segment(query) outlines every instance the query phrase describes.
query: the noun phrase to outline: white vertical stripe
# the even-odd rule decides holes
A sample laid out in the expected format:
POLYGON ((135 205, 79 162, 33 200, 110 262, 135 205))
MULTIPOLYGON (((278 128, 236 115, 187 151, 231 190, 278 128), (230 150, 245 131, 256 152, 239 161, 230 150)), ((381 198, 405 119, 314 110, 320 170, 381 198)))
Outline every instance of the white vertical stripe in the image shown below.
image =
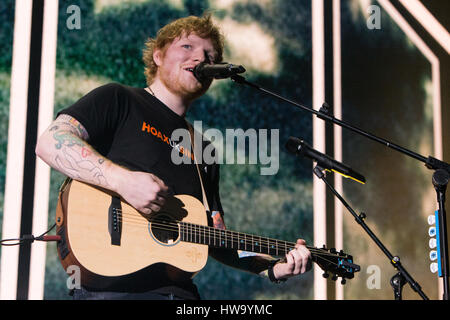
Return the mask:
MULTIPOLYGON (((2 234, 3 239, 18 238, 20 233, 22 198, 22 190, 26 126, 29 65, 32 10, 32 1, 26 0, 17 0, 15 4, 15 13, 11 81, 8 138, 6 172, 4 210, 2 234)), ((16 299, 18 266, 19 246, 2 247, 0 285, 0 299, 16 299)))
MULTIPOLYGON (((341 64, 341 25, 340 0, 333 0, 333 81, 334 103, 333 107, 334 115, 337 119, 342 119, 342 103, 341 64)), ((343 205, 335 196, 335 246, 337 250, 344 249, 343 240, 343 205)), ((334 133, 334 157, 337 161, 342 162, 342 128, 338 125, 333 125, 334 133)), ((338 193, 343 194, 342 176, 338 174, 334 175, 335 188, 338 193)), ((344 287, 338 280, 336 283, 336 300, 344 300, 344 287)))
POLYGON ((436 62, 432 62, 432 69, 433 103, 433 117, 434 139, 434 156, 438 159, 443 160, 443 148, 442 125, 441 97, 441 89, 440 85, 441 83, 440 68, 440 64, 439 60, 434 61, 436 62))
MULTIPOLYGON (((405 33, 408 37, 428 60, 431 64, 432 68, 433 103, 433 121, 434 143, 434 156, 438 159, 442 160, 443 154, 442 124, 441 101, 440 74, 440 64, 438 58, 394 7, 388 0, 378 0, 378 1, 397 24, 405 33)), ((439 295, 442 300, 443 287, 442 284, 442 278, 439 278, 438 283, 439 295)))
POLYGON ((400 0, 400 2, 419 22, 444 49, 450 54, 450 34, 439 22, 427 9, 420 1, 416 0, 400 0))
MULTIPOLYGON (((39 105, 38 128, 38 138, 50 124, 53 118, 55 69, 56 63, 57 30, 58 18, 58 0, 45 1, 43 19, 43 30, 42 49, 39 105)), ((41 234, 48 229, 48 211, 50 176, 50 167, 37 157, 36 162, 35 188, 34 193, 33 224, 33 234, 36 236, 41 234)), ((43 299, 44 293, 45 266, 46 256, 46 243, 42 242, 34 242, 31 248, 29 294, 28 298, 34 300, 43 299)))
MULTIPOLYGON (((312 42, 313 97, 313 108, 318 110, 325 101, 325 60, 324 25, 324 4, 323 0, 312 0, 312 42)), ((313 201, 314 223, 314 245, 320 247, 326 244, 326 185, 313 174, 313 201)), ((313 116, 313 147, 321 152, 325 152, 325 125, 324 121, 313 116)), ((323 271, 316 265, 314 267, 314 299, 319 300, 323 300, 327 299, 327 282, 322 276, 323 271)))

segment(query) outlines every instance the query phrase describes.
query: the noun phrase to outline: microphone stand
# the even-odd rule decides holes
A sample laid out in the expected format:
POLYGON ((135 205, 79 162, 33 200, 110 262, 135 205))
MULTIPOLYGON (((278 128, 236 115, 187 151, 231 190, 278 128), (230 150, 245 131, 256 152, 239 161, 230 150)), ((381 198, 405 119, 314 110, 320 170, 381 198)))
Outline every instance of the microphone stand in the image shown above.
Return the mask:
POLYGON ((399 272, 391 278, 391 284, 394 290, 394 296, 395 300, 402 300, 402 292, 403 286, 407 281, 413 290, 419 294, 424 300, 428 300, 428 298, 422 290, 419 284, 413 279, 402 265, 398 256, 393 256, 389 251, 366 224, 363 220, 367 217, 365 213, 357 214, 344 199, 327 180, 325 177, 324 169, 320 165, 316 165, 313 170, 313 172, 318 178, 322 180, 333 193, 342 203, 348 211, 352 214, 356 221, 366 232, 370 237, 387 257, 395 269, 399 272))
POLYGON ((448 262, 447 229, 446 215, 445 204, 445 194, 448 183, 450 178, 450 174, 445 170, 439 169, 434 172, 432 179, 433 184, 437 194, 438 210, 439 238, 439 244, 441 251, 441 257, 437 257, 441 262, 441 273, 439 276, 443 277, 443 300, 449 300, 449 292, 448 273, 449 269, 448 262))
POLYGON ((313 109, 305 106, 294 101, 283 97, 256 84, 248 81, 242 76, 236 74, 229 77, 235 82, 241 84, 246 85, 277 98, 315 115, 322 120, 330 122, 352 131, 392 149, 424 163, 427 168, 435 171, 433 177, 433 181, 437 194, 439 209, 439 235, 441 247, 441 256, 437 258, 441 260, 442 272, 444 287, 443 299, 447 301, 449 297, 448 260, 448 248, 445 206, 445 193, 450 175, 450 164, 439 160, 430 156, 428 158, 400 146, 382 138, 378 137, 363 130, 340 120, 330 114, 330 106, 326 103, 323 104, 319 111, 313 109))

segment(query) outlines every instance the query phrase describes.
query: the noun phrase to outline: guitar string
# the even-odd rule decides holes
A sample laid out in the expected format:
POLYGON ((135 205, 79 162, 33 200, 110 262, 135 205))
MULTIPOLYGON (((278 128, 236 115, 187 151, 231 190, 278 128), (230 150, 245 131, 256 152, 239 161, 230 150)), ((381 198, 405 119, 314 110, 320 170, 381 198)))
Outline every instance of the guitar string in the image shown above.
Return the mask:
MULTIPOLYGON (((259 237, 261 241, 257 242, 270 247, 274 245, 280 246, 278 245, 285 243, 284 247, 295 247, 294 243, 281 240, 271 239, 258 236, 235 232, 227 230, 223 230, 207 226, 201 225, 189 224, 194 228, 192 229, 198 228, 198 230, 191 230, 190 233, 195 232, 194 236, 205 237, 206 231, 207 228, 209 236, 211 229, 213 233, 212 236, 216 238, 218 235, 221 239, 222 236, 227 240, 239 242, 239 240, 248 240, 246 239, 240 239, 240 234, 244 238, 248 237, 254 239, 259 237), (237 233, 236 237, 233 233, 237 233), (200 230, 201 227, 205 230, 200 230)), ((174 232, 178 232, 178 223, 171 223, 163 220, 159 220, 163 224, 158 224, 158 219, 150 220, 154 226, 160 227, 161 230, 165 230, 174 232)), ((148 228, 148 222, 150 221, 143 222, 141 217, 140 221, 134 220, 133 222, 140 224, 148 228)), ((307 246, 310 250, 324 254, 323 250, 313 247, 309 247, 307 246)), ((185 228, 189 228, 186 223, 182 222, 185 226, 185 228)), ((327 253, 331 256, 336 256, 332 253, 327 253)), ((188 230, 183 232, 190 232, 188 230)))
MULTIPOLYGON (((329 260, 324 257, 328 256, 335 257, 340 257, 335 254, 331 254, 327 252, 322 252, 324 251, 320 250, 316 252, 311 252, 314 253, 314 257, 318 259, 322 259, 322 260, 327 262, 329 264, 327 265, 332 265, 336 267, 339 267, 339 263, 338 265, 336 262, 329 260)), ((270 248, 263 245, 262 248, 265 249, 269 250, 270 248)), ((139 226, 143 226, 141 223, 139 226)), ((170 229, 170 231, 173 231, 173 229, 170 229)), ((163 227, 166 225, 162 225, 163 227)), ((283 251, 282 249, 281 251, 283 251)), ((178 232, 178 229, 177 230, 178 232)), ((200 236, 199 237, 200 239, 200 236)))
MULTIPOLYGON (((315 251, 317 252, 313 252, 316 258, 321 259, 325 261, 330 265, 333 265, 339 267, 339 263, 338 265, 337 263, 332 261, 325 258, 326 256, 335 257, 339 257, 338 255, 325 252, 324 252, 320 250, 315 251)), ((263 249, 265 249, 269 250, 271 248, 264 245, 259 246, 263 249)), ((173 229, 161 228, 161 229, 170 231, 174 231, 173 229)), ((144 226, 143 224, 139 224, 139 226, 144 226)), ((199 237, 200 238, 200 234, 197 234, 199 237)), ((284 251, 284 249, 279 250, 282 251, 284 251)), ((166 225, 161 225, 164 226, 166 225)), ((265 252, 260 252, 263 253, 265 252)))
MULTIPOLYGON (((223 230, 202 225, 189 224, 194 228, 198 228, 199 230, 187 230, 188 226, 184 223, 184 227, 180 227, 180 231, 186 233, 190 232, 191 237, 206 238, 206 231, 208 231, 208 238, 213 236, 216 241, 218 237, 220 238, 224 237, 224 241, 236 242, 237 244, 241 243, 238 240, 251 241, 244 238, 252 238, 254 243, 254 238, 261 238, 258 242, 258 246, 267 250, 278 250, 273 246, 278 246, 280 251, 295 247, 294 243, 281 240, 267 238, 267 240, 262 237, 238 233, 235 237, 230 230, 223 230), (240 239, 240 235, 243 236, 244 239, 240 239), (204 227, 204 231, 199 229, 204 227), (187 229, 183 231, 181 228, 187 229)), ((178 233, 179 229, 177 223, 168 226, 168 223, 159 223, 155 220, 151 220, 151 224, 161 230, 169 231, 178 233)), ((310 251, 318 254, 344 258, 335 254, 326 252, 320 249, 313 247, 309 247, 307 246, 310 251)), ((148 228, 148 221, 146 222, 136 220, 120 219, 118 220, 148 228)))
MULTIPOLYGON (((268 246, 274 245, 278 246, 280 242, 283 243, 287 243, 283 246, 295 247, 295 243, 289 242, 282 240, 273 239, 266 237, 262 237, 254 235, 231 231, 214 228, 209 226, 192 224, 192 223, 181 222, 179 223, 189 224, 195 228, 204 228, 209 230, 208 233, 210 233, 210 230, 213 230, 213 237, 220 236, 220 233, 226 233, 223 235, 226 239, 231 237, 231 241, 235 240, 235 236, 237 238, 237 242, 239 242, 240 235, 246 238, 247 237, 254 239, 256 238, 260 238, 259 242, 268 246), (232 234, 236 232, 236 235, 232 234), (231 235, 226 235, 229 234, 231 233, 231 235)), ((163 220, 153 219, 149 221, 141 215, 132 214, 123 211, 122 215, 124 216, 126 215, 137 222, 140 222, 148 226, 148 222, 152 222, 155 226, 155 222, 164 222, 163 225, 169 227, 173 227, 173 230, 165 229, 168 231, 178 231, 178 222, 170 222, 163 220)), ((322 253, 323 251, 314 247, 307 246, 308 249, 322 253)), ((194 230, 198 235, 198 232, 205 232, 205 230, 201 231, 194 230)), ((163 226, 161 224, 156 226, 163 226)), ((335 254, 329 254, 332 256, 335 254)))
MULTIPOLYGON (((225 241, 234 241, 239 243, 239 240, 248 240, 246 239, 240 239, 239 235, 245 235, 243 237, 261 238, 258 243, 269 246, 282 244, 286 241, 278 240, 273 240, 273 243, 270 242, 270 239, 266 240, 259 236, 246 235, 241 233, 235 236, 234 234, 228 235, 226 234, 233 233, 228 230, 223 230, 206 226, 200 225, 190 224, 193 228, 191 229, 199 229, 197 230, 187 230, 189 227, 185 222, 182 228, 187 229, 180 232, 190 233, 191 236, 200 238, 201 237, 206 238, 206 231, 208 231, 208 237, 221 238, 223 236, 225 241), (200 228, 204 228, 204 230, 200 230, 200 228)), ((158 229, 163 230, 175 232, 179 232, 178 224, 167 225, 169 223, 158 223, 155 219, 149 222, 151 222, 153 226, 157 227, 158 229)), ((137 223, 139 221, 131 221, 143 226, 148 227, 148 222, 137 223)), ((295 244, 288 242, 283 246, 291 248, 295 246, 295 244)), ((317 249, 313 247, 312 250, 317 249)), ((129 222, 129 220, 123 220, 129 222)))
MULTIPOLYGON (((247 234, 225 230, 214 228, 208 226, 200 225, 190 224, 192 227, 200 229, 200 228, 209 229, 208 233, 213 230, 213 235, 216 239, 218 233, 220 239, 222 235, 225 237, 225 241, 228 241, 227 237, 232 243, 235 239, 235 235, 232 233, 236 233, 237 241, 239 244, 239 236, 250 237, 253 239, 258 238, 260 239, 259 243, 263 244, 268 250, 271 247, 276 250, 273 246, 274 245, 279 247, 279 242, 284 243, 285 251, 290 251, 285 249, 289 244, 289 247, 295 247, 295 244, 290 242, 247 234), (226 233, 231 234, 229 237, 226 233)), ((137 223, 143 223, 147 227, 149 221, 141 215, 126 212, 122 212, 119 208, 119 214, 120 212, 122 217, 126 216, 133 220, 137 223)), ((167 229, 165 230, 176 232, 174 231, 178 231, 178 223, 175 222, 173 223, 162 220, 152 219, 152 223, 160 221, 160 222, 164 222, 164 227, 173 227, 172 230, 167 229)), ((330 256, 337 256, 333 253, 327 253, 320 249, 313 247, 306 246, 312 252, 316 252, 323 255, 327 254, 330 256)), ((199 230, 195 230, 196 234, 200 237, 202 235, 197 232, 203 232, 199 230)), ((185 221, 180 223, 182 223, 186 225, 185 221)), ((205 230, 202 231, 205 233, 205 230)), ((340 256, 341 258, 344 256, 340 256)))
MULTIPOLYGON (((232 239, 233 241, 236 237, 239 241, 240 235, 254 239, 256 238, 260 238, 260 243, 273 245, 275 242, 276 246, 277 244, 286 242, 286 245, 289 245, 289 247, 295 247, 294 243, 281 240, 274 239, 236 232, 228 230, 224 230, 215 228, 209 226, 192 224, 193 223, 179 222, 185 225, 189 224, 194 228, 203 228, 208 230, 208 234, 212 230, 214 234, 212 236, 221 236, 220 233, 224 233, 224 237, 232 239), (229 234, 231 233, 231 235, 226 235, 229 234), (236 235, 232 234, 235 233, 236 235)), ((171 231, 178 231, 178 223, 174 222, 170 222, 163 220, 153 219, 149 221, 142 216, 132 215, 131 215, 140 219, 135 219, 136 223, 141 223, 147 226, 149 222, 156 226, 163 226, 171 228, 173 229, 165 229, 171 231), (155 224, 158 222, 162 222, 164 224, 155 224), (145 223, 143 220, 145 219, 145 223)), ((196 233, 201 232, 205 233, 205 230, 194 230, 196 233)), ((309 247, 310 249, 317 250, 317 248, 313 247, 309 247)))

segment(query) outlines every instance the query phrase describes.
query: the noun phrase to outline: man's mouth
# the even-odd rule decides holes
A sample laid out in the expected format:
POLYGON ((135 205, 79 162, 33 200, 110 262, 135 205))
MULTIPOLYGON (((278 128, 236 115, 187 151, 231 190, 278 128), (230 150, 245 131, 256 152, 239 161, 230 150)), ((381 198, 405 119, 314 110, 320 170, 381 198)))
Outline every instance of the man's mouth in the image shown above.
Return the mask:
POLYGON ((195 75, 194 72, 195 67, 187 67, 189 68, 185 68, 184 70, 190 72, 195 79, 196 81, 201 82, 195 75))
POLYGON ((192 73, 193 77, 199 82, 203 85, 209 85, 212 80, 213 79, 201 79, 197 78, 197 77, 194 72, 196 66, 192 66, 194 67, 188 67, 184 68, 184 70, 189 72, 192 73))

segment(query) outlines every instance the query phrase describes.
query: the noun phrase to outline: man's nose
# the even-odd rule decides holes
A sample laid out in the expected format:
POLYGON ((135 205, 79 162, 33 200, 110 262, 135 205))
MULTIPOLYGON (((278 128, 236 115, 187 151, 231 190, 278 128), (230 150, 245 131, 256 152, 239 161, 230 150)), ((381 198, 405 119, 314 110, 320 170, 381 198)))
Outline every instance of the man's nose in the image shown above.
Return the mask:
POLYGON ((205 61, 207 58, 207 56, 204 50, 199 50, 201 49, 194 51, 192 58, 193 60, 200 63, 205 61))

